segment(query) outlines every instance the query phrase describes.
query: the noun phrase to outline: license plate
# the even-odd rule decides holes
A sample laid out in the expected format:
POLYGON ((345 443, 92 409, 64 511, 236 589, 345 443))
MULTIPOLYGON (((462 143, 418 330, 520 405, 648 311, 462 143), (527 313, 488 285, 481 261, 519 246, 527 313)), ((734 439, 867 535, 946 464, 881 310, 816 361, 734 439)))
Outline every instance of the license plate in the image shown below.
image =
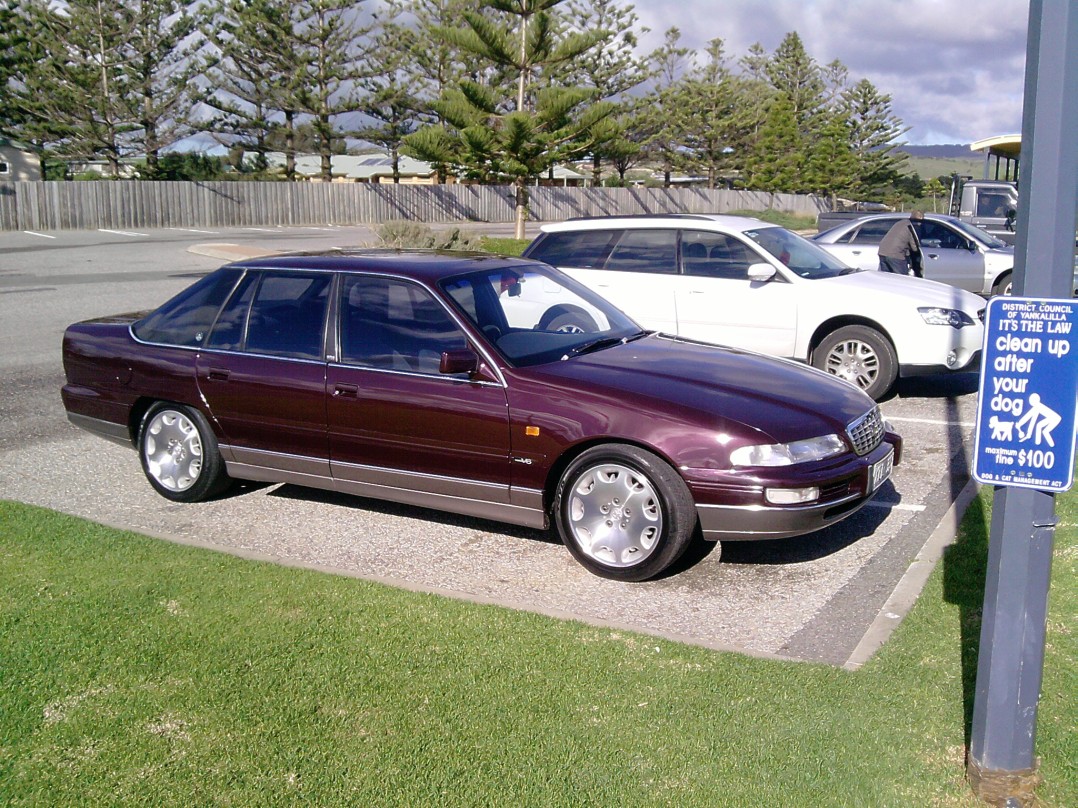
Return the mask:
POLYGON ((893 466, 894 454, 892 450, 882 459, 873 464, 870 469, 870 484, 869 493, 875 492, 882 484, 888 480, 891 475, 893 466))

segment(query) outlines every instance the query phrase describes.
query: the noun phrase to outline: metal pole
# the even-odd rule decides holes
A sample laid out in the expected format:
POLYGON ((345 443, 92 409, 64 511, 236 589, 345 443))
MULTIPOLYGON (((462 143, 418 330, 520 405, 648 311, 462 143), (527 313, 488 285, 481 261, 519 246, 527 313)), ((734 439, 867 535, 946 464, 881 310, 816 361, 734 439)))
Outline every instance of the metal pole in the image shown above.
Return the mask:
MULTIPOLYGON (((1043 670, 1047 601, 1055 523, 1053 494, 1030 489, 1001 487, 995 489, 968 769, 971 785, 979 797, 995 805, 1029 805, 1038 774, 1034 751, 1037 709, 1043 670)), ((1022 139, 1022 177, 1016 242, 1015 293, 1022 296, 1072 298, 1073 274, 1076 199, 1078 180, 1078 6, 1071 0, 1030 0, 1022 139)))

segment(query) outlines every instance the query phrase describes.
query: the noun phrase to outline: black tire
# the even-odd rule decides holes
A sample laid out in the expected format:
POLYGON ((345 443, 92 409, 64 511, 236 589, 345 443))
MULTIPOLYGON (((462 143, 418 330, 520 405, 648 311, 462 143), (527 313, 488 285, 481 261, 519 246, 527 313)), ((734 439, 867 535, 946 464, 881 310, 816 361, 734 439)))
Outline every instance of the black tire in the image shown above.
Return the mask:
POLYGON ((546 322, 540 326, 542 330, 555 332, 570 333, 593 333, 599 330, 597 325, 590 315, 584 312, 572 310, 563 310, 551 316, 549 312, 544 318, 546 322))
POLYGON ((865 326, 847 326, 838 329, 825 337, 813 352, 812 365, 855 385, 875 400, 882 398, 894 384, 898 373, 898 362, 895 350, 889 339, 873 328, 865 326))
POLYGON ((995 280, 992 290, 992 296, 1003 295, 1008 296, 1012 294, 1012 272, 1008 271, 995 280))
POLYGON ((215 437, 206 419, 198 410, 181 405, 160 402, 152 406, 143 417, 139 431, 138 449, 143 470, 147 478, 156 491, 167 499, 178 502, 195 502, 204 500, 222 492, 230 483, 215 437))
POLYGON ((608 444, 586 450, 567 467, 559 483, 554 503, 555 522, 564 544, 581 565, 598 576, 623 581, 643 581, 660 574, 680 558, 692 541, 697 523, 696 506, 683 479, 670 465, 652 453, 630 445, 608 444))

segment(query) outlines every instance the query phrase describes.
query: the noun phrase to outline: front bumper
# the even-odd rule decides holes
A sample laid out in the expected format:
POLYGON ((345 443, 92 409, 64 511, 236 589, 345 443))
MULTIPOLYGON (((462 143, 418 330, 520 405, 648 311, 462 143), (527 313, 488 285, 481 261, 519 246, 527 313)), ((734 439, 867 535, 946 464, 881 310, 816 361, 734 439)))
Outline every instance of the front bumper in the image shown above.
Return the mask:
POLYGON ((690 472, 686 476, 695 499, 703 538, 710 541, 775 539, 802 535, 834 524, 850 516, 872 499, 880 486, 872 487, 871 470, 893 452, 895 466, 901 461, 902 439, 894 433, 887 433, 884 441, 866 456, 853 458, 815 470, 799 470, 793 467, 765 477, 761 476, 748 481, 722 483, 715 479, 705 480, 706 474, 695 477, 690 472), (799 488, 807 486, 819 487, 821 494, 817 501, 803 505, 773 505, 764 498, 767 488, 799 488))

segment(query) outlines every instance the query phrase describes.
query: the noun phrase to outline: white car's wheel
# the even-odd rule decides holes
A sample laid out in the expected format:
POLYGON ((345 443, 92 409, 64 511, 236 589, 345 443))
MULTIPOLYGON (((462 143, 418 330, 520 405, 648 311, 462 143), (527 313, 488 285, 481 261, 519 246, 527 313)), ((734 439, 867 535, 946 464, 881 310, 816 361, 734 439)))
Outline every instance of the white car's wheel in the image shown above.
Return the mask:
POLYGON ((891 387, 897 378, 898 362, 894 348, 887 338, 874 329, 866 326, 847 326, 838 329, 824 338, 812 354, 812 365, 853 384, 878 401, 891 387))

